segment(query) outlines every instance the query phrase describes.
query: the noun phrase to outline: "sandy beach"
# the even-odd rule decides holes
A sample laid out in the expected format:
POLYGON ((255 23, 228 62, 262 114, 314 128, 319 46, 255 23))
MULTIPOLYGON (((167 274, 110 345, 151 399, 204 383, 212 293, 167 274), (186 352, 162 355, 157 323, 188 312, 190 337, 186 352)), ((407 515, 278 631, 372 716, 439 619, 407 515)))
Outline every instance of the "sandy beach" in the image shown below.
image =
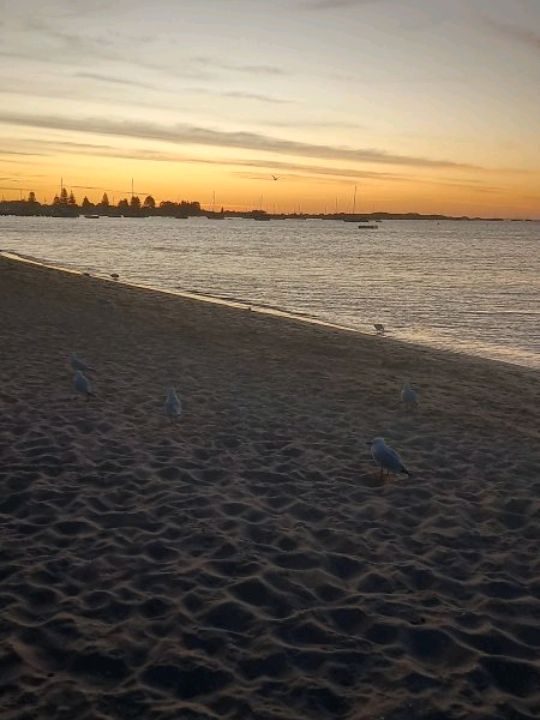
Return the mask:
POLYGON ((518 367, 401 344, 388 337, 366 336, 180 297, 0 258, 0 604, 1 610, 0 709, 3 720, 43 718, 90 720, 140 719, 373 720, 532 720, 540 715, 540 381, 538 373, 518 367), (380 435, 399 451, 412 476, 381 480, 365 443, 380 435), (69 353, 76 352, 97 370, 88 374, 97 393, 88 403, 73 391, 69 353), (163 411, 167 386, 175 386, 185 409, 179 422, 171 424, 163 411), (404 379, 419 390, 420 406, 407 412, 398 396, 404 379))

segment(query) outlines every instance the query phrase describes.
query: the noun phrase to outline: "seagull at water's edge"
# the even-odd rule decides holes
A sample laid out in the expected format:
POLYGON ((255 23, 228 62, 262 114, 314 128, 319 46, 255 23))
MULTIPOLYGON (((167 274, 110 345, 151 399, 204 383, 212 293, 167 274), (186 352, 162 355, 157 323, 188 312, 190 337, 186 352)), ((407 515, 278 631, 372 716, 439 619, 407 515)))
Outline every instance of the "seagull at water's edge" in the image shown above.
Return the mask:
POLYGON ((406 407, 415 406, 418 404, 418 396, 416 391, 410 387, 409 383, 407 381, 403 386, 401 392, 401 400, 405 403, 406 407))
POLYGON ((175 418, 179 418, 182 412, 182 407, 180 399, 178 397, 174 388, 168 388, 167 395, 165 405, 165 409, 167 414, 171 420, 175 418))
POLYGON ((405 466, 404 466, 398 453, 386 444, 383 438, 377 437, 371 442, 366 443, 371 446, 371 454, 376 464, 380 466, 381 470, 381 480, 385 468, 389 474, 391 472, 397 475, 401 473, 411 475, 405 466))
POLYGON ((85 396, 87 400, 94 394, 92 386, 90 382, 86 377, 80 369, 75 374, 73 382, 74 388, 77 392, 85 396))
POLYGON ((95 371, 95 369, 89 365, 83 360, 75 353, 71 353, 69 361, 70 365, 74 371, 95 371))

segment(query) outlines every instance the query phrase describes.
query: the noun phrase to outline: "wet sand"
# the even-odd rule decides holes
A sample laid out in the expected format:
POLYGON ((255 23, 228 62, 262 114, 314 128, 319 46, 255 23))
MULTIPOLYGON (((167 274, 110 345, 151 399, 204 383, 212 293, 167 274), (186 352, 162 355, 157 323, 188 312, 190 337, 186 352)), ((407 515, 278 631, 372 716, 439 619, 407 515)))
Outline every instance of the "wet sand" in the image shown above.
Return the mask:
POLYGON ((255 719, 528 720, 540 715, 540 381, 538 373, 503 364, 428 350, 392 341, 167 295, 0 258, 0 604, 1 610, 0 709, 3 720, 39 718, 109 720, 118 718, 255 719), (381 481, 365 442, 380 434, 399 451, 413 476, 381 481), (92 364, 96 396, 88 403, 74 392, 67 357, 73 350, 92 364), (170 424, 164 412, 165 388, 174 385, 185 406, 179 423, 170 424), (408 379, 420 392, 420 407, 407 413, 398 400, 401 383, 408 379))

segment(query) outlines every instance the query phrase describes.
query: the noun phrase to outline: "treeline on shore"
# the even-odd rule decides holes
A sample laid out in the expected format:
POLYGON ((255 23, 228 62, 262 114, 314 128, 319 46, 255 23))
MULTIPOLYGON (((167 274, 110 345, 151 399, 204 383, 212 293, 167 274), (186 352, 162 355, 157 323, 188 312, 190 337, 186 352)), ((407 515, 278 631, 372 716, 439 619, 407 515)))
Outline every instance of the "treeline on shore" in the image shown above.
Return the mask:
POLYGON ((504 219, 499 217, 486 218, 463 216, 449 216, 441 214, 422 214, 414 212, 404 213, 377 212, 359 215, 345 212, 328 214, 320 213, 278 213, 270 214, 260 208, 249 211, 239 211, 227 210, 213 211, 203 210, 198 201, 182 201, 178 203, 170 201, 163 201, 158 204, 150 194, 143 201, 135 194, 130 199, 124 198, 115 205, 110 202, 106 192, 99 203, 93 203, 85 196, 80 205, 72 192, 68 193, 64 187, 59 195, 55 196, 51 204, 39 203, 34 192, 30 192, 27 199, 0 201, 0 215, 66 217, 91 216, 128 217, 148 217, 155 216, 184 218, 203 215, 209 217, 238 217, 262 219, 273 218, 277 219, 292 218, 304 219, 313 218, 354 221, 375 220, 480 220, 500 221, 504 219))
POLYGON ((103 194, 102 200, 98 204, 93 203, 85 196, 80 205, 72 192, 68 193, 64 187, 59 195, 55 196, 51 204, 43 204, 36 200, 35 192, 30 192, 27 200, 1 201, 0 206, 0 214, 35 216, 75 217, 81 214, 88 215, 94 214, 108 216, 130 216, 135 217, 155 215, 160 216, 186 217, 200 215, 202 211, 199 202, 182 201, 178 204, 167 200, 158 204, 150 194, 141 202, 140 198, 134 194, 129 201, 126 197, 119 201, 117 205, 113 205, 109 200, 107 193, 103 194))

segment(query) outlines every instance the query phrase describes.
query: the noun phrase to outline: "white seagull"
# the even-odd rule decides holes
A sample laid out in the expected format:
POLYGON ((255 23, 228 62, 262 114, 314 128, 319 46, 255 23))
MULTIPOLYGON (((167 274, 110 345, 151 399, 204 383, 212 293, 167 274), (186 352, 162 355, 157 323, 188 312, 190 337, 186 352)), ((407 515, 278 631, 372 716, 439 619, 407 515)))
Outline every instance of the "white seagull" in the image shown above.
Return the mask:
POLYGON ((165 409, 167 414, 171 420, 178 419, 182 412, 182 405, 180 400, 178 397, 174 388, 168 388, 167 395, 165 405, 165 409))
POLYGON ((90 382, 86 377, 81 370, 77 370, 75 374, 73 382, 75 390, 79 393, 85 396, 87 400, 94 394, 92 386, 90 382))
POLYGON ((401 392, 401 401, 404 402, 406 407, 409 408, 412 406, 417 406, 418 402, 418 396, 416 391, 410 387, 409 383, 407 381, 403 386, 401 392))
POLYGON ((376 464, 380 466, 381 470, 381 480, 385 468, 388 474, 391 472, 395 474, 403 473, 411 475, 405 466, 404 466, 398 453, 386 444, 383 438, 377 437, 371 442, 366 443, 371 446, 371 454, 376 464))
POLYGON ((95 371, 94 368, 89 365, 83 360, 75 353, 71 353, 69 360, 70 365, 74 371, 95 371))

